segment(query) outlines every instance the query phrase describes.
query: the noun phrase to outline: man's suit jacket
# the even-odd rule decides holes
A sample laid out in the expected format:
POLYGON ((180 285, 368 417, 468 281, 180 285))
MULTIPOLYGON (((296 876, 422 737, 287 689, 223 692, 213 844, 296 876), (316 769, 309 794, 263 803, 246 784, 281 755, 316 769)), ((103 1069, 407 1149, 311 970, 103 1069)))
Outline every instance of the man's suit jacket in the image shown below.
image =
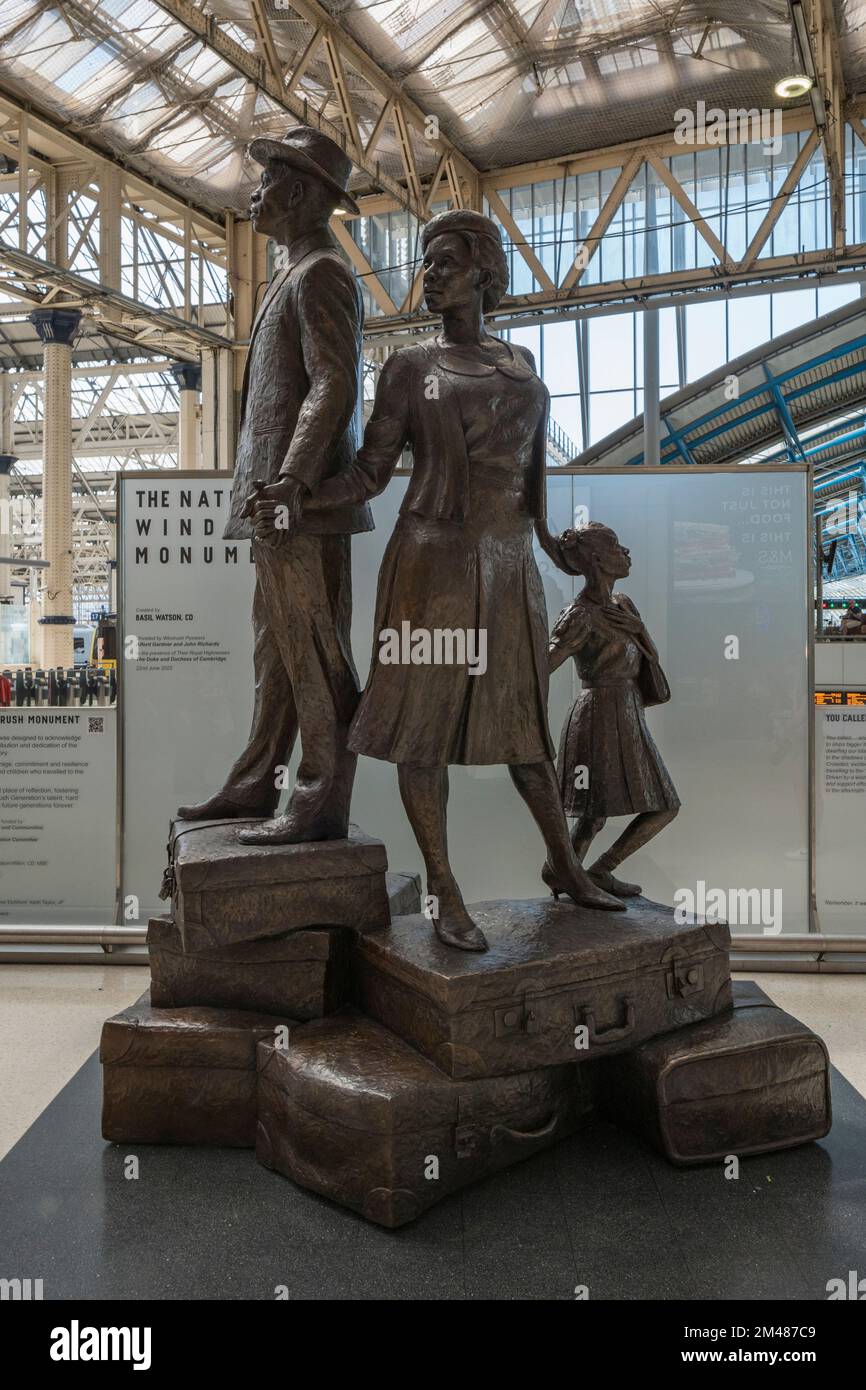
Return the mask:
MULTIPOLYGON (((359 389, 363 306, 358 283, 339 255, 329 232, 323 229, 305 236, 293 249, 291 262, 268 286, 252 331, 241 397, 239 432, 229 518, 224 535, 226 539, 252 538, 252 523, 240 515, 256 481, 271 483, 287 475, 302 481, 313 495, 322 481, 338 476, 355 461, 356 442, 354 419, 359 389)), ((352 503, 302 518, 299 529, 306 533, 356 533, 374 529, 368 503, 352 503)))

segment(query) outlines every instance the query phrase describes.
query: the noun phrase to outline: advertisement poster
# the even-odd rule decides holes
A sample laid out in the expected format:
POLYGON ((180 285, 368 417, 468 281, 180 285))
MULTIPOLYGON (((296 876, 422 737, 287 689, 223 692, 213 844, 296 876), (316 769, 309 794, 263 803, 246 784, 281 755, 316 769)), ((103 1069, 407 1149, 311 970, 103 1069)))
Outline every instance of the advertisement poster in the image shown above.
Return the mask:
POLYGON ((14 708, 0 711, 0 922, 5 925, 111 925, 114 919, 116 887, 116 709, 96 705, 79 709, 50 707, 14 708))
POLYGON ((817 903, 822 932, 866 936, 866 862, 863 855, 861 829, 866 821, 866 708, 852 704, 834 708, 820 704, 815 707, 817 768, 816 790, 817 812, 816 838, 817 842, 816 873, 817 903))
POLYGON ((119 530, 120 661, 122 668, 122 879, 124 924, 146 926, 147 916, 167 910, 158 896, 165 861, 170 820, 179 804, 198 801, 216 792, 247 738, 253 702, 251 611, 254 581, 250 542, 222 540, 230 500, 230 478, 217 472, 128 474, 119 480, 120 503, 119 530))

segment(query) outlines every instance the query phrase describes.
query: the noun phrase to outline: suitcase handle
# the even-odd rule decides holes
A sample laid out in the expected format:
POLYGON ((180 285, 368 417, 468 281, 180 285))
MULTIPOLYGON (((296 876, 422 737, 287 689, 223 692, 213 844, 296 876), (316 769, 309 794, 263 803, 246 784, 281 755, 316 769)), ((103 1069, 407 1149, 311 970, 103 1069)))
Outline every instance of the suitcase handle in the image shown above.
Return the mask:
POLYGON ((561 1118, 561 1110, 556 1110, 548 1121, 538 1129, 527 1131, 517 1130, 501 1124, 494 1125, 491 1130, 491 1137, 494 1141, 504 1138, 516 1142, 531 1142, 547 1138, 553 1135, 559 1126, 561 1118))
POLYGON ((584 1021, 588 1030, 589 1043, 609 1043, 621 1040, 629 1036, 633 1032, 635 1024, 635 1011, 634 1002, 631 997, 627 997, 622 1001, 625 1008, 625 1022, 621 1025, 615 1025, 607 1029, 597 1030, 594 1011, 588 1009, 584 1011, 584 1021))

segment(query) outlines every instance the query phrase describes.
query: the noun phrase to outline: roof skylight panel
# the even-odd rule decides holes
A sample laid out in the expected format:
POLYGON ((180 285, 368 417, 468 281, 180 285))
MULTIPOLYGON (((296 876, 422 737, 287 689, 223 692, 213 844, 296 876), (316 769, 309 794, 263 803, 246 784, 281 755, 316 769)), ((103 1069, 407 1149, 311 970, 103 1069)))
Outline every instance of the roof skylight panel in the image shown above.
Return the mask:
POLYGON ((110 44, 96 43, 64 72, 55 78, 55 84, 62 91, 75 97, 77 106, 89 110, 97 106, 103 97, 119 86, 126 79, 134 75, 134 68, 124 61, 110 44))
MULTIPOLYGON (((208 164, 206 170, 208 186, 233 196, 242 182, 244 174, 244 160, 243 151, 233 147, 228 152, 221 154, 208 164)), ((247 180, 251 184, 253 180, 247 180)))
POLYGON ((502 42, 493 28, 481 18, 467 25, 441 43, 417 69, 417 77, 424 77, 459 116, 469 116, 481 102, 488 99, 512 79, 517 69, 517 64, 511 49, 502 42))
POLYGON ((235 147, 231 140, 218 138, 209 126, 196 115, 188 115, 185 119, 159 132, 148 147, 149 158, 179 167, 192 174, 212 159, 216 159, 235 147))
POLYGON ((35 17, 33 21, 3 44, 3 59, 20 60, 22 65, 53 83, 57 74, 66 70, 96 44, 94 40, 73 40, 68 24, 57 10, 47 10, 35 17))
POLYGON ((195 87, 208 87, 234 74, 235 70, 205 45, 201 43, 195 43, 182 51, 170 66, 170 70, 182 78, 185 83, 195 87))
POLYGON ((40 0, 4 0, 0 10, 0 38, 4 34, 9 32, 20 23, 29 15, 35 13, 39 7, 40 0))
POLYGON ((102 116, 100 125, 113 127, 124 141, 135 143, 145 138, 148 132, 165 117, 172 104, 169 98, 155 82, 147 81, 139 84, 116 101, 102 116))
POLYGON ((432 4, 426 0, 376 0, 373 4, 356 4, 349 13, 361 13, 367 19, 373 21, 382 32, 399 44, 405 53, 407 66, 413 64, 412 48, 422 43, 428 46, 434 35, 441 31, 443 38, 458 27, 464 19, 471 17, 476 6, 463 0, 440 0, 432 4))
POLYGON ((232 117, 237 117, 242 111, 245 103, 250 95, 251 85, 247 79, 242 76, 237 76, 220 85, 210 99, 210 104, 220 109, 225 114, 232 117))
POLYGON ((285 123, 285 111, 268 97, 264 92, 257 90, 254 108, 254 116, 257 123, 265 119, 273 119, 285 123))
POLYGON ((660 61, 657 46, 650 41, 642 43, 630 45, 598 57, 598 68, 603 75, 632 70, 656 64, 660 61))
MULTIPOLYGON (((172 19, 165 11, 145 0, 135 0, 134 4, 123 16, 123 23, 117 25, 117 33, 129 47, 150 57, 156 57, 177 46, 186 37, 192 37, 185 27, 172 19)), ((106 5, 100 0, 99 13, 103 14, 106 5)))

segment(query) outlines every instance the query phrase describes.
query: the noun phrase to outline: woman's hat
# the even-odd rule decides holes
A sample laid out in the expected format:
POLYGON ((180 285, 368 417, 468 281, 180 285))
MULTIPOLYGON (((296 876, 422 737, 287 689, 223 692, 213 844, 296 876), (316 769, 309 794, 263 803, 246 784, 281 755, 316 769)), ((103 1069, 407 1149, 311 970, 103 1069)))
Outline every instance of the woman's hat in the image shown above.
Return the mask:
POLYGON ((360 207, 346 190, 352 169, 352 161, 339 145, 319 131, 307 126, 298 126, 288 130, 281 140, 262 137, 254 139, 249 146, 249 154, 258 164, 285 163, 317 178, 337 195, 339 204, 360 216, 360 207))
POLYGON ((425 252, 430 241, 436 236, 448 233, 467 233, 483 236, 491 240, 502 250, 502 240, 499 228, 491 219, 477 212, 465 209, 443 211, 432 218, 425 224, 422 235, 422 248, 425 252))

